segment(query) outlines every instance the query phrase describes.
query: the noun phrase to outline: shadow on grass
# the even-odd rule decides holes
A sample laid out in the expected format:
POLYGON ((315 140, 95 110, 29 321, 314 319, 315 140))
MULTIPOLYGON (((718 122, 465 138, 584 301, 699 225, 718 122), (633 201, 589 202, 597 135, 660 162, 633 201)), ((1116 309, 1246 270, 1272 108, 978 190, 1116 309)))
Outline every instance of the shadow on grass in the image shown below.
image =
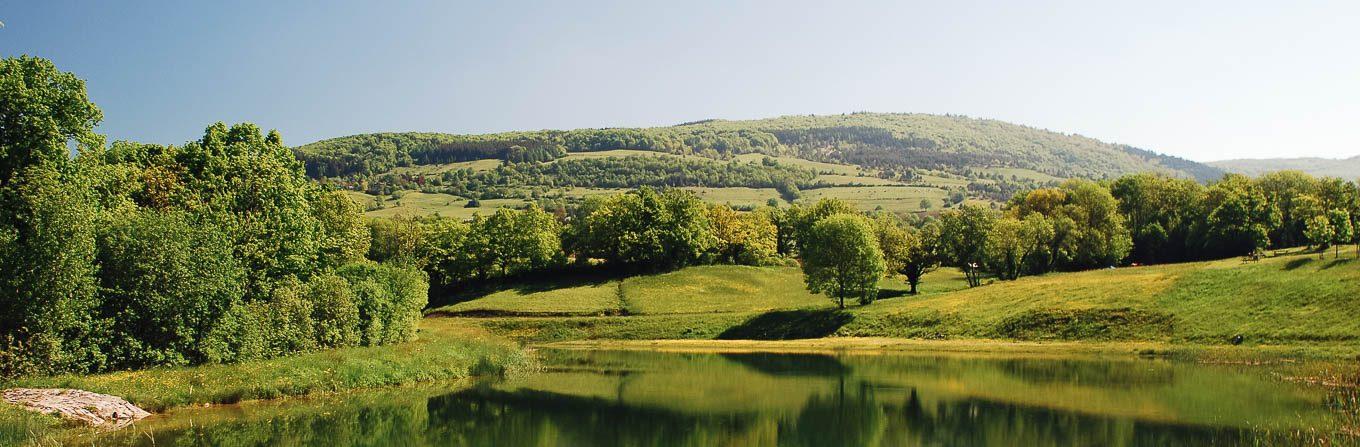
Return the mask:
POLYGON ((910 296, 909 290, 878 289, 878 291, 876 300, 880 300, 905 296, 910 296))
POLYGON ((1304 257, 1291 260, 1285 263, 1282 270, 1289 271, 1294 270, 1313 262, 1313 258, 1309 257, 1304 257))
POLYGON ((759 315, 724 331, 717 336, 718 339, 768 340, 783 340, 827 337, 854 319, 852 315, 842 310, 830 309, 828 310, 800 310, 771 312, 759 315))
POLYGON ((1339 266, 1344 265, 1351 263, 1355 259, 1333 259, 1333 260, 1323 265, 1320 269, 1324 270, 1339 266))

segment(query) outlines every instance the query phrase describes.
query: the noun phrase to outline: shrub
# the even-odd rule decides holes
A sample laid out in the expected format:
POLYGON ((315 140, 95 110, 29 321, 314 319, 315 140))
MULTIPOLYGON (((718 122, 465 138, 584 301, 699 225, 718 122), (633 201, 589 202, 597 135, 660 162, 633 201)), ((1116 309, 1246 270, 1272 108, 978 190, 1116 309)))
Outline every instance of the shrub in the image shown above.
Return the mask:
POLYGON ((416 323, 421 316, 420 312, 428 300, 428 278, 424 272, 410 268, 370 262, 345 265, 336 272, 349 281, 355 296, 359 313, 359 325, 363 345, 378 345, 409 340, 414 336, 416 323))
POLYGON ((361 336, 359 329, 360 317, 354 293, 350 290, 350 285, 345 279, 335 275, 324 275, 313 278, 309 283, 310 293, 314 300, 313 317, 317 345, 323 348, 353 346, 360 344, 361 336))
POLYGON ((209 332, 241 298, 243 271, 231 255, 232 246, 226 236, 214 226, 193 221, 186 213, 171 211, 139 211, 126 218, 112 218, 100 234, 96 259, 99 269, 100 299, 99 318, 107 320, 110 331, 105 342, 111 366, 120 368, 156 365, 182 365, 204 361, 208 357, 202 344, 209 332))

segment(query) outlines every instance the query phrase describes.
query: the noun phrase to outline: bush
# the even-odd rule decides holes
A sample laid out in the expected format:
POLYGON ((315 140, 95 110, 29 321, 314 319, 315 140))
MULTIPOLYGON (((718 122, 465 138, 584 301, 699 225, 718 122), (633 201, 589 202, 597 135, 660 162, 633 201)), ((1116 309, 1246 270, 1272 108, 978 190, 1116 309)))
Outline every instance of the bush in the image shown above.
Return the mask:
POLYGON ((126 218, 116 218, 105 225, 99 239, 96 261, 99 266, 100 304, 97 317, 108 322, 110 332, 104 342, 111 367, 122 368, 158 365, 182 365, 202 362, 209 357, 203 342, 206 336, 241 299, 243 271, 231 254, 232 246, 226 235, 213 226, 194 221, 184 212, 139 211, 126 218))
POLYGON ((355 296, 346 280, 336 275, 324 275, 313 278, 309 283, 310 293, 314 300, 313 317, 317 345, 322 348, 353 346, 360 344, 361 334, 359 329, 360 317, 355 296))
POLYGON ((410 268, 367 262, 346 265, 337 270, 337 274, 349 281, 355 296, 359 313, 359 325, 363 345, 377 345, 405 341, 413 339, 416 324, 421 316, 421 311, 428 301, 428 277, 424 272, 410 268))

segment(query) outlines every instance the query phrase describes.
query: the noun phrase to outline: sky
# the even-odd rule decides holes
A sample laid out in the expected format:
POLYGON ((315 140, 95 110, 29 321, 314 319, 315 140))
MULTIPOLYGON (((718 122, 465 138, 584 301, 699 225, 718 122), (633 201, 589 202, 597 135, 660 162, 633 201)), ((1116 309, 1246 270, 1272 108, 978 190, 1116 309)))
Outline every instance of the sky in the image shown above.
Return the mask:
POLYGON ((39 55, 86 80, 90 97, 106 116, 98 130, 109 138, 175 144, 197 138, 209 123, 248 121, 280 130, 289 145, 378 130, 480 133, 515 130, 668 125, 709 118, 748 119, 797 114, 834 114, 861 111, 954 114, 996 119, 1127 144, 1200 161, 1239 158, 1360 156, 1360 2, 1221 1, 1060 2, 885 1, 881 2, 605 1, 484 2, 328 1, 0 1, 0 56, 39 55))

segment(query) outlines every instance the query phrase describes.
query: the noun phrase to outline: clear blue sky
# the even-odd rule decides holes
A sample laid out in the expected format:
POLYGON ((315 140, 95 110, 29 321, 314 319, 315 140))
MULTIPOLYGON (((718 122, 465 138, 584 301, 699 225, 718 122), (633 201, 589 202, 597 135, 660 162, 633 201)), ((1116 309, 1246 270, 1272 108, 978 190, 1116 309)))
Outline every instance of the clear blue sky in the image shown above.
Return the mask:
POLYGON ((289 145, 362 132, 410 130, 473 133, 523 129, 667 125, 691 120, 860 111, 950 113, 998 119, 1130 144, 1197 160, 1285 156, 1354 156, 1360 151, 1360 2, 1021 2, 727 2, 723 1, 611 2, 210 2, 0 1, 0 55, 40 55, 81 76, 107 117, 100 130, 113 138, 177 144, 196 137, 211 121, 249 121, 281 131, 289 145))

